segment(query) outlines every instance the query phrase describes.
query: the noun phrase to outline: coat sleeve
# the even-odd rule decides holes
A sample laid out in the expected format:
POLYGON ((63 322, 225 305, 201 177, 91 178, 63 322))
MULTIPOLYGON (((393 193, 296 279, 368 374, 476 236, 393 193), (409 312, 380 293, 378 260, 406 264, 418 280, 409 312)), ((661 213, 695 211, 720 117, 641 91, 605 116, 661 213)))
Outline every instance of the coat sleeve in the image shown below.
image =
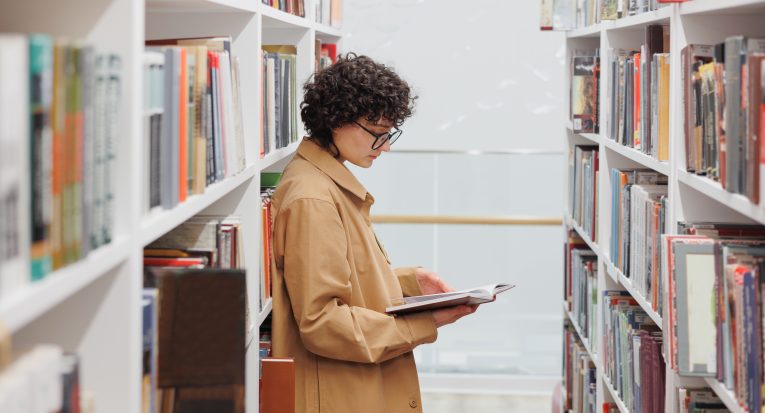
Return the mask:
POLYGON ((353 293, 350 279, 351 271, 347 255, 348 248, 346 233, 335 205, 329 201, 316 199, 297 199, 281 211, 279 219, 284 236, 283 273, 294 316, 304 345, 309 351, 324 357, 347 361, 367 363, 381 363, 408 352, 418 345, 435 341, 437 334, 435 322, 430 312, 395 317, 366 308, 348 305, 353 293))
POLYGON ((403 297, 409 297, 422 295, 422 291, 415 275, 415 271, 417 267, 401 267, 393 269, 397 277, 403 293, 403 297))

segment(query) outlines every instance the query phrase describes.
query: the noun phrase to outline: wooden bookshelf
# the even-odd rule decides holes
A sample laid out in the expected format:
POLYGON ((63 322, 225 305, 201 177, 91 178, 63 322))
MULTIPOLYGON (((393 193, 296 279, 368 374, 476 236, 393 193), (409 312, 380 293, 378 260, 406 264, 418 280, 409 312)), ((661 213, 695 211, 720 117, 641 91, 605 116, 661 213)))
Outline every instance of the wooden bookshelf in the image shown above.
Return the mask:
MULTIPOLYGON (((246 253, 249 313, 254 315, 248 339, 257 340, 259 328, 272 310, 272 301, 260 304, 260 239, 261 235, 260 175, 266 168, 279 170, 295 152, 299 143, 275 150, 260 160, 260 126, 262 73, 261 46, 265 44, 291 44, 297 47, 297 79, 300 86, 314 73, 315 39, 342 46, 343 30, 314 22, 312 0, 306 0, 306 17, 295 16, 267 6, 258 1, 232 0, 97 0, 90 2, 58 3, 45 0, 32 0, 4 5, 0 20, 4 32, 43 33, 77 39, 120 56, 122 85, 119 136, 114 174, 114 235, 110 243, 92 251, 82 259, 0 298, 0 323, 12 333, 14 347, 23 348, 41 343, 53 343, 79 355, 81 387, 95 396, 96 413, 132 413, 141 411, 142 311, 141 303, 143 247, 197 214, 235 215, 241 218, 246 253), (232 53, 239 57, 246 168, 240 172, 208 186, 202 194, 191 195, 172 209, 145 211, 142 202, 145 192, 141 171, 144 165, 143 72, 142 65, 145 39, 232 35, 232 53)), ((258 345, 247 351, 246 370, 246 413, 258 413, 258 345)), ((298 138, 305 134, 300 126, 298 138)))
MULTIPOLYGON (((612 264, 610 255, 611 235, 611 193, 610 172, 612 168, 648 168, 668 177, 668 208, 666 218, 668 234, 677 234, 677 221, 720 221, 765 224, 765 206, 753 203, 745 196, 728 192, 717 181, 685 171, 684 119, 680 49, 691 43, 715 44, 729 36, 743 35, 755 38, 765 37, 765 27, 761 23, 765 17, 765 0, 692 0, 679 4, 672 4, 654 11, 573 30, 565 35, 569 60, 575 51, 600 49, 601 65, 600 112, 601 132, 608 130, 611 109, 607 86, 612 78, 611 67, 607 63, 605 50, 612 48, 636 49, 645 42, 644 27, 651 24, 668 24, 671 36, 670 46, 669 161, 662 162, 637 150, 608 139, 605 135, 573 133, 570 120, 566 119, 565 139, 570 152, 576 144, 597 144, 599 153, 599 176, 597 196, 597 245, 570 217, 570 208, 566 206, 568 227, 577 232, 598 257, 598 307, 595 315, 598 328, 602 332, 603 312, 602 291, 616 289, 626 290, 657 326, 667 333, 661 316, 637 290, 630 279, 626 277, 612 264)), ((667 367, 667 384, 664 411, 677 413, 677 388, 681 386, 699 387, 704 381, 678 376, 667 367)), ((610 399, 614 400, 622 413, 629 413, 599 366, 597 389, 597 406, 610 399)), ((714 390, 732 412, 743 412, 732 393, 717 381, 709 379, 705 383, 714 390)), ((570 78, 564 93, 569 96, 570 78)))

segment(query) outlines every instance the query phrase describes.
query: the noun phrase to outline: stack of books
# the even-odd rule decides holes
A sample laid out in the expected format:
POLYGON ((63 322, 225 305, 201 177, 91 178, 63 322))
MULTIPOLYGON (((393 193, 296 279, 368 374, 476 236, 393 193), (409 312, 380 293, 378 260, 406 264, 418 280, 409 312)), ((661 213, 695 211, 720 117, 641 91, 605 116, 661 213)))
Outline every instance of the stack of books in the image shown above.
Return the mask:
POLYGON ((567 325, 564 329, 564 387, 565 391, 563 411, 575 413, 596 413, 596 390, 597 370, 585 347, 577 338, 577 334, 571 326, 567 325))
POLYGON ((582 28, 594 25, 603 21, 616 20, 656 10, 666 6, 662 3, 680 2, 686 0, 541 0, 540 30, 570 30, 582 28))
POLYGON ((571 313, 572 318, 583 335, 582 339, 587 340, 591 350, 596 351, 597 336, 595 302, 597 287, 597 278, 598 272, 597 255, 587 247, 585 243, 578 236, 575 231, 570 231, 566 245, 566 262, 564 288, 565 294, 564 298, 571 313))

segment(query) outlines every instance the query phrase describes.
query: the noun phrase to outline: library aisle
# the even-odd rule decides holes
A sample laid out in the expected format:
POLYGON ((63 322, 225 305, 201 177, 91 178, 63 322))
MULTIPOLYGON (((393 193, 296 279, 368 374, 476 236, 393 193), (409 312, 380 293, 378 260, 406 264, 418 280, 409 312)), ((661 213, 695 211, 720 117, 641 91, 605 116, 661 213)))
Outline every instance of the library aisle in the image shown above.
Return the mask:
MULTIPOLYGON (((353 397, 332 387, 336 371, 370 374, 364 380, 391 383, 388 371, 408 371, 394 381, 407 389, 402 408, 411 412, 650 413, 765 411, 765 100, 765 0, 537 0, 533 1, 455 0, 0 0, 0 413, 300 413, 301 407, 345 412, 353 397), (373 200, 372 212, 354 227, 366 241, 345 240, 347 257, 361 247, 381 265, 358 264, 366 278, 377 280, 375 295, 395 284, 390 304, 427 284, 410 269, 394 272, 387 268, 427 267, 457 290, 498 283, 515 285, 473 314, 438 328, 435 342, 414 346, 434 334, 431 317, 386 314, 349 283, 315 299, 348 316, 329 326, 347 334, 317 335, 297 291, 305 286, 285 274, 285 239, 332 232, 308 225, 287 232, 279 188, 287 164, 296 157, 316 166, 342 194, 361 191, 345 174, 350 171, 373 197, 352 198, 361 212, 373 200), (373 132, 374 167, 350 160, 330 168, 307 155, 304 89, 350 53, 369 56, 411 86, 415 112, 393 130, 373 132), (392 337, 400 347, 383 345, 387 359, 377 359, 372 343, 392 337), (307 377, 307 361, 283 342, 298 342, 317 374, 307 377), (370 350, 366 365, 349 355, 353 346, 370 350), (350 348, 326 350, 336 338, 350 348)), ((321 266, 309 264, 307 296, 321 293, 321 266)), ((368 411, 399 411, 391 395, 366 407, 368 411)), ((397 84, 387 73, 365 84, 359 107, 380 79, 397 84)), ((312 132, 348 137, 335 126, 312 132)), ((321 113, 322 122, 334 122, 334 113, 321 113)), ((325 110, 342 92, 320 103, 325 110)))

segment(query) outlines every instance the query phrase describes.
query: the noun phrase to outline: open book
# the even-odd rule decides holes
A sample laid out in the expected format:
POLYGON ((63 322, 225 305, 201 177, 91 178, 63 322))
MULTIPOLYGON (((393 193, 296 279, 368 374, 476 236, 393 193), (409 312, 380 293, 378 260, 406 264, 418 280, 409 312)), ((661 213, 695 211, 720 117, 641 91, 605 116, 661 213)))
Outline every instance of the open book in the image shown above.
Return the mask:
POLYGON ((496 295, 515 287, 515 285, 505 284, 492 284, 460 291, 419 296, 405 297, 394 302, 394 306, 386 308, 386 312, 390 314, 399 314, 429 310, 466 304, 476 305, 493 301, 496 295))

